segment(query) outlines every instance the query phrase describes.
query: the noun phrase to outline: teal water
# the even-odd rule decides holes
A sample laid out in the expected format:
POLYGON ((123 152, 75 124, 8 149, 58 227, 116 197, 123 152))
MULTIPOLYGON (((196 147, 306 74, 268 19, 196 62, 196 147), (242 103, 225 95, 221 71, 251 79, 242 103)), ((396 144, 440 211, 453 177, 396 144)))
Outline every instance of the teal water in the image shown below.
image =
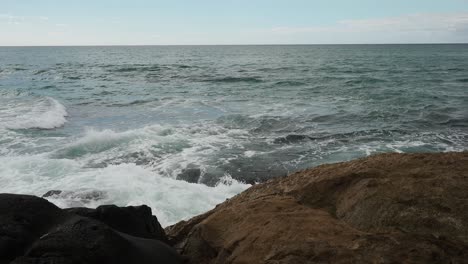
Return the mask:
POLYGON ((94 206, 105 203, 116 203, 122 205, 145 203, 151 205, 165 226, 209 209, 254 183, 320 164, 347 160, 383 152, 426 152, 463 151, 468 149, 468 45, 321 45, 315 46, 203 46, 133 47, 0 47, 0 191, 41 195, 51 189, 66 190, 63 194, 49 199, 61 206, 94 206))

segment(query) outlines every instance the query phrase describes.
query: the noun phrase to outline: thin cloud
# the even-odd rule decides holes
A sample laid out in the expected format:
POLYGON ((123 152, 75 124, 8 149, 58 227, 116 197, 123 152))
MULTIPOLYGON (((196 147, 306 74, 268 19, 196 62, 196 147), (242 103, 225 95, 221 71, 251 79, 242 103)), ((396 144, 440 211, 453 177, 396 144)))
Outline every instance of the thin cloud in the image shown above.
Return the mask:
POLYGON ((334 33, 344 32, 348 33, 369 32, 410 32, 414 31, 425 32, 439 32, 444 31, 451 32, 466 31, 468 28, 468 12, 462 13, 440 14, 416 14, 397 17, 372 19, 346 20, 338 21, 336 25, 330 26, 293 27, 276 27, 268 30, 273 33, 286 34, 315 33, 327 32, 334 33))
POLYGON ((20 16, 9 14, 0 14, 0 24, 16 25, 23 24, 31 24, 41 22, 41 23, 45 23, 49 21, 49 17, 43 16, 20 16))
POLYGON ((17 25, 22 23, 25 21, 25 17, 21 16, 16 16, 9 14, 0 14, 0 23, 4 23, 11 25, 17 25))
POLYGON ((416 14, 399 17, 379 19, 357 20, 347 20, 341 21, 338 23, 348 29, 359 31, 403 31, 407 32, 412 31, 456 31, 460 29, 468 27, 468 11, 467 13, 445 14, 416 14))

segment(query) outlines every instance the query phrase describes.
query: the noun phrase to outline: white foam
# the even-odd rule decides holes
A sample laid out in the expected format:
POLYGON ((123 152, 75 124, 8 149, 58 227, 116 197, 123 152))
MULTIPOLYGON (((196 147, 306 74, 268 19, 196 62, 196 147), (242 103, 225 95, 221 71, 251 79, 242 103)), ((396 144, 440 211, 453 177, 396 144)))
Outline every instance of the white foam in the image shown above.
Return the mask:
MULTIPOLYGON (((86 206, 93 207, 103 204, 116 204, 121 206, 145 204, 149 205, 162 224, 166 226, 205 212, 227 199, 251 186, 235 181, 226 174, 214 188, 201 184, 194 184, 174 179, 180 172, 191 164, 197 164, 204 172, 204 168, 221 148, 238 147, 245 136, 246 131, 236 130, 228 130, 212 124, 201 124, 199 125, 185 125, 176 127, 168 125, 153 125, 125 131, 87 129, 80 137, 51 139, 53 144, 62 146, 62 148, 38 154, 29 153, 24 155, 20 152, 11 151, 7 152, 8 156, 0 157, 0 192, 25 193, 40 196, 52 189, 70 191, 74 194, 48 198, 53 202, 62 207, 86 206), (140 165, 134 164, 128 156, 133 153, 140 153, 151 162, 140 165), (82 200, 92 190, 106 193, 99 200, 82 200), (105 168, 90 167, 94 164, 99 164, 105 168)), ((9 130, 12 143, 19 142, 21 135, 9 130)))
POLYGON ((0 192, 24 193, 28 194, 41 195, 50 190, 70 190, 78 194, 59 198, 49 198, 60 207, 80 206, 95 207, 102 204, 115 204, 122 206, 147 204, 153 209, 153 213, 157 216, 162 225, 166 226, 210 210, 216 205, 248 188, 250 185, 240 183, 226 176, 215 188, 200 184, 194 184, 162 176, 147 168, 131 164, 112 165, 102 169, 83 169, 81 163, 71 160, 59 160, 49 159, 40 155, 24 157, 0 157, 0 192), (89 193, 89 190, 97 190, 105 193, 102 200, 80 201, 80 192, 89 193))
POLYGON ((258 153, 255 151, 248 150, 250 151, 245 151, 244 154, 244 156, 250 158, 256 155, 258 153))
POLYGON ((33 128, 46 129, 51 129, 63 126, 67 122, 66 117, 68 114, 65 107, 61 103, 54 99, 49 97, 37 98, 33 100, 23 100, 19 99, 3 102, 3 106, 0 107, 0 127, 12 129, 29 129, 33 128))
POLYGON ((177 127, 166 125, 153 125, 127 131, 117 132, 109 129, 98 131, 90 128, 79 138, 57 150, 51 157, 58 158, 79 159, 85 162, 96 164, 111 164, 128 163, 129 155, 136 154, 143 159, 149 160, 151 164, 147 164, 151 170, 155 171, 162 175, 174 178, 184 169, 191 164, 199 166, 203 170, 205 165, 211 163, 212 157, 222 149, 237 148, 242 147, 247 136, 247 131, 239 130, 228 130, 213 124, 199 124, 195 125, 181 125, 177 127))

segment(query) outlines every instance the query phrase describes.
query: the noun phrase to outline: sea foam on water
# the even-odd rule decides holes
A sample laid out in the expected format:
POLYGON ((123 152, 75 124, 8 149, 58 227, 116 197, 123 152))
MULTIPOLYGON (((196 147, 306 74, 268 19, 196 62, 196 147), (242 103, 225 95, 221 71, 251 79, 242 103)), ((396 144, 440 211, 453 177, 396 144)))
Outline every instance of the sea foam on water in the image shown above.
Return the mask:
POLYGON ((143 203, 150 205, 163 224, 167 225, 203 212, 255 183, 325 163, 340 162, 382 152, 430 152, 463 151, 468 149, 466 79, 468 67, 467 45, 419 45, 313 46, 294 46, 150 47, 107 47, 1 48, 0 75, 0 192, 7 192, 40 195, 52 190, 60 190, 62 194, 47 197, 61 207, 78 206, 95 206, 103 204, 134 205, 143 203))

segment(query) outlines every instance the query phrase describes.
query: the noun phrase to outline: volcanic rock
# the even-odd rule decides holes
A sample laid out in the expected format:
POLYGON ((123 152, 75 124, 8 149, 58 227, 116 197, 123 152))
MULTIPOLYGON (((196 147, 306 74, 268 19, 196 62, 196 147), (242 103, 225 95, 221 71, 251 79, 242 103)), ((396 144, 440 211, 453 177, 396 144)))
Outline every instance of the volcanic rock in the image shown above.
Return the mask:
POLYGON ((66 264, 85 263, 89 264, 100 263, 143 263, 183 263, 182 258, 171 247, 164 243, 165 235, 156 219, 151 217, 151 209, 145 206, 120 208, 112 206, 95 209, 74 209, 62 210, 46 200, 34 196, 7 194, 0 194, 0 264, 5 263, 25 264, 30 263, 49 263, 66 264))

